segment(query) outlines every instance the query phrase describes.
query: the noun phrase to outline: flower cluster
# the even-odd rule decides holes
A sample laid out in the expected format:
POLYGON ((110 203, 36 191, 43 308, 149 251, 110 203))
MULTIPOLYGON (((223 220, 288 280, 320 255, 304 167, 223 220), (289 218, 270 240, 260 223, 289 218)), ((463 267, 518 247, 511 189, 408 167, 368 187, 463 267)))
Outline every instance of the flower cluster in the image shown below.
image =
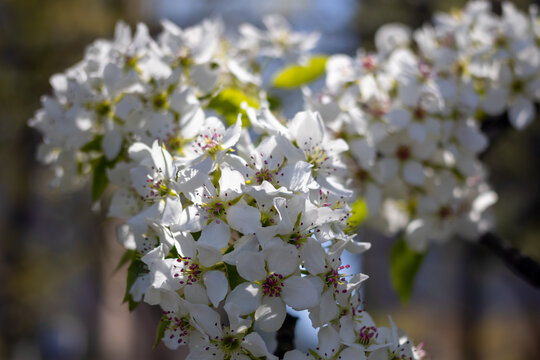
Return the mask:
POLYGON ((498 197, 489 187, 485 168, 478 158, 488 145, 488 139, 481 129, 484 119, 507 112, 510 123, 517 129, 524 129, 535 116, 534 102, 540 98, 540 59, 538 9, 532 5, 528 14, 521 13, 510 3, 503 3, 501 16, 494 15, 487 1, 470 2, 464 10, 435 16, 433 25, 427 25, 413 32, 401 24, 388 24, 379 29, 375 38, 377 53, 359 51, 354 58, 343 55, 334 55, 327 62, 326 88, 319 94, 304 93, 311 110, 318 110, 334 137, 345 139, 350 147, 348 166, 355 181, 358 196, 363 197, 369 212, 369 224, 389 234, 403 232, 409 246, 423 252, 431 240, 442 241, 457 235, 473 240, 493 225, 489 209, 498 197))
POLYGON ((144 25, 139 25, 133 37, 125 24, 119 24, 113 41, 99 40, 89 47, 82 62, 51 79, 55 96, 43 98, 43 107, 30 123, 45 135, 39 158, 55 169, 54 185, 68 188, 83 182, 92 172, 94 199, 98 200, 109 183, 111 191, 108 215, 121 220, 116 236, 130 254, 126 299, 132 307, 141 302, 160 306, 163 311, 159 335, 163 343, 172 350, 184 344, 190 347, 189 359, 275 359, 260 333, 280 330, 288 308, 308 311, 314 327, 319 329, 319 346, 305 355, 295 350, 287 353, 284 359, 420 359, 424 354, 391 321, 391 328, 377 327, 360 305, 359 288, 367 275, 347 273, 349 266, 340 261, 343 250, 359 253, 368 249, 370 244, 356 241, 346 229, 353 192, 346 188, 348 170, 341 156, 350 148, 343 139, 332 139, 318 111, 299 111, 290 121, 279 121, 268 107, 261 82, 264 70, 259 61, 266 56, 303 62, 319 35, 294 33, 280 16, 265 18, 266 31, 246 24, 240 28, 241 39, 233 44, 222 37, 220 21, 207 21, 185 31, 166 21, 157 41, 152 39, 144 25), (237 94, 241 92, 242 107, 233 107, 237 94), (233 119, 223 110, 232 107, 233 119), (252 126, 242 127, 247 118, 252 126))
POLYGON ((139 24, 134 35, 125 23, 117 23, 114 40, 98 40, 88 47, 83 60, 61 74, 54 75, 50 81, 55 95, 42 98, 42 107, 29 124, 43 133, 44 140, 39 149, 39 159, 53 168, 56 175, 52 185, 68 189, 83 183, 99 164, 111 168, 115 162, 126 159, 129 147, 138 141, 150 146, 156 139, 165 144, 172 153, 183 154, 185 143, 196 137, 205 117, 204 109, 226 116, 230 123, 234 123, 240 109, 234 108, 235 102, 246 101, 250 106, 258 105, 264 68, 261 60, 282 57, 297 59, 304 56, 314 46, 319 35, 292 32, 280 16, 273 15, 264 19, 269 31, 256 30, 247 23, 241 27, 241 37, 235 44, 223 37, 223 25, 220 20, 207 20, 191 28, 181 29, 169 21, 162 21, 163 30, 154 41, 145 24, 139 24))
MULTIPOLYGON (((139 268, 127 295, 135 302, 142 301, 163 308, 163 342, 172 349, 185 344, 190 346, 190 358, 220 359, 273 358, 257 331, 274 332, 282 327, 288 306, 296 310, 308 310, 314 327, 320 327, 320 346, 315 352, 317 358, 356 358, 359 349, 368 353, 402 351, 412 358, 414 347, 396 336, 396 329, 389 331, 375 328, 368 315, 359 310, 358 288, 367 277, 362 274, 347 274, 348 265, 341 264, 341 254, 345 250, 358 253, 368 249, 370 244, 358 242, 345 232, 351 192, 338 186, 343 180, 338 169, 344 169, 339 155, 348 148, 343 142, 328 139, 322 120, 317 113, 306 111, 297 114, 288 124, 272 129, 271 114, 250 113, 254 120, 266 125, 267 133, 250 136, 239 120, 228 128, 215 117, 206 118, 198 136, 186 144, 184 156, 173 156, 158 139, 150 146, 137 142, 128 149, 128 160, 117 163, 108 176, 118 187, 111 200, 110 214, 126 221, 119 229, 119 238, 126 248, 134 251, 134 261, 139 268), (353 327, 358 335, 351 339, 348 327, 353 327), (226 319, 221 319, 218 309, 225 311, 226 319), (362 332, 363 326, 371 329, 367 335, 362 332)), ((298 352, 291 352, 286 359, 296 359, 298 352)))

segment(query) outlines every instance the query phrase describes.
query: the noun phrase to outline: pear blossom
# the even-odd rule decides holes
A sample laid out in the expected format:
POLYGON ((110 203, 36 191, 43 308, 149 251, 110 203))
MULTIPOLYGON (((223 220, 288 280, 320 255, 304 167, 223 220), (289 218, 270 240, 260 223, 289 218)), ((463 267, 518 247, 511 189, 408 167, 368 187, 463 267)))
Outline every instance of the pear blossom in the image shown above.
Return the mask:
POLYGON ((390 328, 378 327, 360 305, 359 289, 368 275, 351 273, 340 257, 344 250, 359 253, 369 249, 369 243, 357 241, 347 225, 353 200, 363 198, 368 210, 365 223, 391 236, 401 231, 410 247, 424 252, 432 241, 442 242, 457 234, 471 240, 494 226, 490 208, 497 200, 479 156, 490 145, 481 125, 482 116, 506 113, 514 128, 524 130, 535 116, 535 103, 540 97, 540 59, 538 9, 533 6, 526 15, 510 3, 503 4, 501 16, 492 14, 488 2, 470 2, 459 15, 438 13, 432 24, 413 31, 401 24, 387 24, 375 34, 376 53, 359 50, 355 56, 333 55, 327 61, 326 87, 319 92, 303 88, 304 109, 288 120, 271 106, 262 85, 267 70, 261 60, 303 63, 320 34, 295 32, 280 14, 264 17, 265 31, 243 23, 238 41, 227 41, 221 20, 209 20, 185 29, 163 20, 163 30, 154 41, 145 25, 139 24, 134 33, 124 23, 118 23, 113 39, 94 41, 78 64, 51 78, 52 95, 47 96, 29 124, 44 134, 38 157, 54 170, 54 184, 65 189, 80 185, 94 173, 96 184, 111 184, 108 215, 119 219, 116 238, 132 255, 127 296, 130 302, 142 302, 163 308, 161 341, 169 348, 189 345, 188 359, 274 359, 259 332, 279 331, 286 315, 286 307, 308 311, 313 326, 318 328, 318 346, 305 354, 293 349, 283 359, 422 359, 426 353, 390 320, 390 328), (224 126, 221 93, 227 88, 252 97, 262 105, 257 109, 244 103, 224 117, 238 116, 234 125, 224 126), (242 129, 241 113, 245 111, 251 123, 242 129))

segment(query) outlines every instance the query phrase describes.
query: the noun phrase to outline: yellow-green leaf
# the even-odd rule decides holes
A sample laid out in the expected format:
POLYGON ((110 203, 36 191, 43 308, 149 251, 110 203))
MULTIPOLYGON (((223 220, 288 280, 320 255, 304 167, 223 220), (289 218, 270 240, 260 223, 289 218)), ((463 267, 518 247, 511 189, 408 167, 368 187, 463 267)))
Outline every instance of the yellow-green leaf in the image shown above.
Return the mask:
POLYGON ((95 163, 95 167, 93 169, 93 175, 91 193, 93 203, 98 200, 101 196, 105 190, 109 182, 106 171, 107 165, 107 161, 105 156, 101 156, 95 163))
POLYGON ((209 102, 209 107, 217 112, 224 117, 228 124, 231 125, 236 123, 239 113, 242 113, 242 126, 245 127, 250 124, 245 111, 241 107, 242 102, 246 102, 248 106, 255 108, 259 108, 259 101, 255 98, 245 93, 241 90, 236 88, 225 88, 215 97, 209 102))
POLYGON ((155 349, 159 344, 164 336, 166 330, 170 323, 170 320, 168 320, 167 316, 163 316, 161 320, 160 321, 156 334, 156 336, 153 347, 155 349))
POLYGON ((407 303, 411 295, 415 277, 421 265, 425 255, 425 253, 419 253, 412 250, 408 247, 404 239, 399 239, 392 248, 390 256, 390 270, 392 286, 396 292, 397 292, 402 303, 407 303))
POLYGON ((366 202, 363 198, 359 198, 352 204, 352 210, 351 215, 347 221, 347 232, 354 232, 364 221, 368 215, 368 210, 366 202))
POLYGON ((275 75, 273 83, 275 87, 286 89, 291 89, 299 87, 315 80, 324 74, 327 58, 326 56, 315 56, 310 59, 306 65, 291 65, 286 67, 275 75))

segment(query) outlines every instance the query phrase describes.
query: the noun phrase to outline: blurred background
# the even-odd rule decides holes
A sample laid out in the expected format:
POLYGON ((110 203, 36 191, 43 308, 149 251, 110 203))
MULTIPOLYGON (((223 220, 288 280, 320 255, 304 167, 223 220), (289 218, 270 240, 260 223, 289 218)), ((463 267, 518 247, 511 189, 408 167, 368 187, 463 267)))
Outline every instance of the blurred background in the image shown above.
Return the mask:
MULTIPOLYGON (((317 52, 353 54, 360 44, 370 50, 374 31, 382 24, 395 21, 417 26, 428 20, 434 12, 463 6, 464 1, 382 0, 276 0, 272 1, 252 0, 92 0, 0 0, 0 160, 3 165, 0 180, 0 359, 12 360, 115 359, 183 359, 183 353, 169 351, 162 344, 151 350, 160 312, 143 304, 130 315, 123 301, 125 270, 113 271, 123 251, 112 235, 115 223, 105 218, 99 208, 92 212, 89 188, 67 194, 48 188, 49 172, 35 161, 36 148, 41 139, 39 134, 26 126, 26 122, 40 106, 39 97, 50 92, 49 77, 81 59, 85 46, 98 37, 112 37, 115 21, 122 19, 133 25, 140 21, 148 23, 155 32, 159 31, 159 19, 166 17, 182 26, 192 25, 211 15, 220 15, 232 33, 241 22, 250 22, 260 26, 262 14, 273 12, 283 13, 297 30, 316 30, 324 34, 317 52)), ((389 250, 393 240, 366 233, 364 239, 372 242, 372 249, 364 259, 363 271, 371 276, 364 288, 366 307, 379 325, 388 325, 388 315, 418 343, 423 341, 431 359, 540 359, 540 293, 509 271, 493 254, 478 246, 458 240, 431 249, 418 275, 410 305, 402 306, 391 289, 389 278, 389 250)), ((540 141, 539 120, 521 134, 508 129, 500 136, 493 135, 493 146, 483 155, 490 169, 492 184, 501 197, 496 207, 498 224, 497 233, 535 260, 540 261, 540 165, 537 159, 540 141)), ((522 10, 530 4, 526 1, 516 1, 522 10)))

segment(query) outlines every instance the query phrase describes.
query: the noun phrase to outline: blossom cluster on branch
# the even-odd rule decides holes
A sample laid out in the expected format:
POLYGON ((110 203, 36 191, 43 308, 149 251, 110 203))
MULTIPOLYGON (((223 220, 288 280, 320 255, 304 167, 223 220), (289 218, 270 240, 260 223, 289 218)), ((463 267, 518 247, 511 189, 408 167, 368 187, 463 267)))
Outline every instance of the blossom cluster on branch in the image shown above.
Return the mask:
POLYGON ((290 119, 284 119, 269 92, 267 79, 270 60, 290 65, 280 72, 310 81, 315 77, 308 73, 316 62, 310 54, 320 35, 293 32, 282 16, 265 16, 265 31, 244 23, 235 42, 225 38, 220 20, 208 20, 184 30, 165 20, 156 41, 141 23, 133 35, 126 24, 118 23, 114 40, 99 40, 87 48, 83 61, 50 79, 55 95, 42 98, 43 106, 29 123, 44 134, 38 157, 54 169, 53 185, 68 190, 92 178, 92 199, 108 206, 108 215, 121 220, 116 238, 127 249, 124 261, 129 262, 126 297, 131 309, 141 302, 160 306, 164 312, 157 336, 168 348, 189 345, 188 359, 274 359, 272 340, 259 334, 281 329, 288 308, 307 311, 314 327, 318 329, 319 346, 305 354, 293 349, 283 359, 420 359, 426 355, 390 320, 390 328, 376 326, 360 304, 359 288, 367 275, 351 274, 340 258, 344 250, 357 254, 369 249, 369 243, 354 240, 359 203, 367 208, 367 223, 391 235, 403 231, 411 248, 424 251, 430 240, 444 240, 457 233, 472 238, 492 226, 488 210, 497 197, 487 184, 486 171, 477 157, 489 143, 480 130, 482 117, 508 111, 511 123, 520 130, 532 120, 539 89, 540 34, 536 7, 527 16, 505 3, 502 16, 493 15, 485 2, 471 2, 462 13, 437 15, 434 26, 428 25, 414 32, 401 25, 385 25, 376 35, 377 54, 359 51, 356 57, 333 55, 326 62, 326 88, 316 93, 304 87, 305 108, 290 119))
POLYGON ((534 102, 540 100, 540 31, 537 8, 532 6, 528 15, 519 11, 510 3, 503 3, 501 16, 493 15, 488 2, 470 2, 464 10, 437 14, 432 25, 426 25, 414 32, 401 24, 388 24, 379 29, 375 38, 377 53, 360 52, 353 58, 343 55, 332 56, 327 63, 326 89, 317 94, 305 93, 309 108, 319 110, 325 122, 335 135, 345 139, 350 147, 350 167, 357 191, 365 200, 369 215, 368 223, 388 234, 403 232, 410 247, 423 252, 431 241, 444 241, 456 235, 473 240, 493 226, 488 209, 498 199, 487 183, 487 171, 477 156, 488 147, 488 138, 480 131, 484 119, 507 112, 510 123, 517 129, 524 129, 535 117, 534 102))

